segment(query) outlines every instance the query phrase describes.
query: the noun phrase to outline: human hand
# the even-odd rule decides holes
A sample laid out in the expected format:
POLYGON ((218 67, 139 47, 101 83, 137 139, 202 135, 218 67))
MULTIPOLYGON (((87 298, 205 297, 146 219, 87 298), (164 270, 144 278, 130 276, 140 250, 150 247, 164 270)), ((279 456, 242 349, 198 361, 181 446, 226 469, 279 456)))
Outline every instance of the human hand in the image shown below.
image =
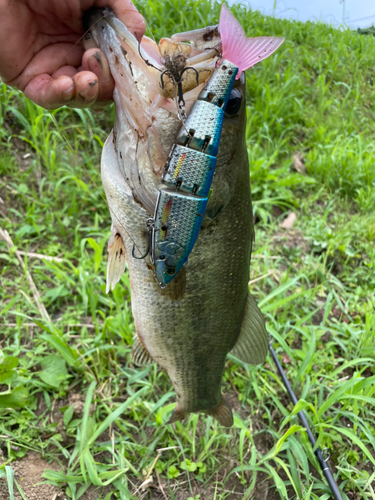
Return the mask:
POLYGON ((72 107, 100 107, 111 101, 114 85, 106 58, 99 48, 91 48, 85 51, 81 47, 80 39, 84 32, 81 20, 84 12, 92 7, 110 7, 129 30, 136 33, 139 39, 143 36, 145 29, 143 18, 130 0, 0 0, 0 76, 5 84, 19 88, 26 96, 42 107, 52 109, 65 105, 72 107))

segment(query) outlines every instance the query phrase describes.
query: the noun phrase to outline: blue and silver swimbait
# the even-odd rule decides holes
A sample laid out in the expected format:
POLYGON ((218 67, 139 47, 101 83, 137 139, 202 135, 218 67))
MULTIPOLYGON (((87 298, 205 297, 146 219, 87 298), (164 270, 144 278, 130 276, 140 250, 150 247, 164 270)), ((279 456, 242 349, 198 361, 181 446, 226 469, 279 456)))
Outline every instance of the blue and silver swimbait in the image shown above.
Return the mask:
POLYGON ((156 276, 160 286, 165 287, 178 273, 187 261, 197 239, 205 211, 216 164, 216 159, 219 148, 225 108, 234 85, 238 69, 233 63, 223 58, 201 92, 182 128, 178 134, 167 161, 162 179, 163 186, 159 188, 153 223, 149 225, 151 241, 150 250, 152 263, 155 267, 156 276))
MULTIPOLYGON (((269 56, 282 42, 283 38, 263 37, 247 39, 242 28, 226 7, 223 6, 219 24, 223 50, 221 61, 199 95, 180 131, 172 148, 165 167, 165 172, 161 179, 163 183, 159 190, 153 219, 149 219, 148 224, 149 236, 149 250, 159 285, 163 288, 175 277, 187 261, 199 234, 205 212, 219 148, 225 109, 236 79, 246 69, 269 56)), ((178 87, 178 105, 184 116, 184 105, 181 86, 172 74, 172 78, 178 87)), ((161 73, 162 88, 164 84, 163 76, 168 70, 161 73)), ((185 68, 178 77, 181 82, 181 75, 190 68, 185 68)))

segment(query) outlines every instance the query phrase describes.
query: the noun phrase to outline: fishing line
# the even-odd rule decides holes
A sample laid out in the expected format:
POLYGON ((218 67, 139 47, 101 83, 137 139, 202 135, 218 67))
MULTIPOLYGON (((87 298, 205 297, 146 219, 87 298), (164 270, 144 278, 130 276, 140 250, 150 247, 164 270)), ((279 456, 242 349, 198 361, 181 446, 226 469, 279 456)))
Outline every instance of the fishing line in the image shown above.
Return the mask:
POLYGON ((157 44, 156 40, 154 36, 150 27, 150 26, 145 18, 144 17, 144 21, 146 26, 149 31, 154 42, 157 44))
MULTIPOLYGON (((323 474, 327 481, 332 493, 333 498, 336 500, 343 500, 339 489, 327 462, 328 458, 326 458, 324 453, 319 446, 316 448, 316 440, 312 431, 307 421, 304 411, 302 409, 298 414, 299 418, 305 429, 312 447, 317 458, 323 474)), ((269 344, 269 349, 279 374, 290 397, 294 405, 297 405, 298 401, 288 380, 272 345, 273 339, 270 335, 269 344)))
MULTIPOLYGON (((156 40, 153 34, 150 26, 147 21, 145 17, 143 19, 147 28, 149 31, 154 42, 157 44, 156 40)), ((141 2, 133 2, 133 5, 139 4, 141 2)), ((143 7, 142 3, 141 6, 142 7, 143 7)), ((130 8, 129 10, 131 10, 130 8)), ((134 10, 133 11, 134 13, 134 10)))
MULTIPOLYGON (((67 51, 65 55, 57 65, 52 73, 53 74, 61 67, 60 64, 63 60, 65 58, 70 54, 73 50, 88 34, 93 26, 103 19, 105 19, 105 18, 104 14, 103 16, 93 23, 84 33, 73 45, 71 49, 67 51)), ((51 74, 51 78, 52 80, 52 76, 51 74)), ((77 72, 78 74, 78 69, 77 72)))

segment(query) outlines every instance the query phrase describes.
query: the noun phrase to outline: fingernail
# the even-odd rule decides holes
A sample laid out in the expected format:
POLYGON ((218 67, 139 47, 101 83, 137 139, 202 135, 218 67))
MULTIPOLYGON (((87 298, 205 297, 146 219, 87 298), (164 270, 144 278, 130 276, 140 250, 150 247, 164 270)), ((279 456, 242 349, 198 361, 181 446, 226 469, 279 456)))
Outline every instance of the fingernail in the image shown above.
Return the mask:
POLYGON ((93 90, 97 84, 99 80, 93 80, 88 83, 88 87, 79 94, 80 98, 86 102, 88 102, 94 99, 95 99, 96 95, 96 90, 97 89, 93 90))
POLYGON ((88 60, 88 66, 89 70, 96 74, 99 78, 99 83, 103 83, 107 82, 110 78, 110 75, 108 69, 108 65, 103 63, 101 56, 99 52, 97 52, 91 56, 88 60))
POLYGON ((101 69, 102 67, 102 63, 100 55, 100 52, 98 51, 90 57, 88 61, 88 65, 91 71, 96 67, 99 65, 101 69))
POLYGON ((73 83, 67 90, 62 93, 62 97, 64 101, 68 101, 72 99, 73 95, 74 95, 75 83, 73 83))

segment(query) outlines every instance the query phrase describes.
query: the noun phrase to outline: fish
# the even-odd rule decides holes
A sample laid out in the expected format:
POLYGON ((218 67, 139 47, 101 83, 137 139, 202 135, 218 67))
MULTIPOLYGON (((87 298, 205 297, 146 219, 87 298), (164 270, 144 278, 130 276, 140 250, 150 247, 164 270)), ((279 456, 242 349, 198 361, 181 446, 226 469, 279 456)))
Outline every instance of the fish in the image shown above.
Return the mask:
MULTIPOLYGON (((156 42, 129 32, 110 10, 91 10, 88 17, 91 34, 108 59, 114 81, 115 124, 103 148, 101 163, 101 177, 112 220, 112 230, 108 245, 107 292, 112 291, 127 266, 130 280, 132 311, 136 333, 131 354, 133 362, 139 366, 156 363, 168 373, 176 394, 176 406, 168 423, 184 420, 188 414, 196 412, 212 415, 222 426, 233 426, 233 413, 221 392, 222 378, 228 352, 246 363, 257 364, 264 362, 268 349, 268 337, 263 316, 248 288, 253 235, 253 223, 248 158, 245 140, 246 114, 245 69, 268 56, 282 43, 283 39, 270 37, 246 38, 242 28, 227 7, 222 5, 219 25, 176 34, 156 42), (174 210, 167 184, 173 172, 167 173, 182 130, 187 130, 199 96, 205 92, 217 74, 218 64, 224 58, 238 69, 231 85, 227 104, 223 110, 222 125, 215 169, 204 197, 192 196, 185 204, 192 215, 199 215, 199 227, 180 217, 196 235, 183 263, 168 284, 161 282, 152 255, 152 246, 164 242, 155 238, 154 226, 159 223, 159 236, 171 231, 163 223, 169 219, 174 210)), ((210 166, 205 157, 201 167, 207 175, 210 166)), ((206 113, 201 116, 206 121, 216 119, 206 113)), ((185 195, 173 188, 175 198, 185 195)), ((183 155, 180 150, 175 169, 183 155)), ((176 226, 179 238, 181 230, 176 226)))

